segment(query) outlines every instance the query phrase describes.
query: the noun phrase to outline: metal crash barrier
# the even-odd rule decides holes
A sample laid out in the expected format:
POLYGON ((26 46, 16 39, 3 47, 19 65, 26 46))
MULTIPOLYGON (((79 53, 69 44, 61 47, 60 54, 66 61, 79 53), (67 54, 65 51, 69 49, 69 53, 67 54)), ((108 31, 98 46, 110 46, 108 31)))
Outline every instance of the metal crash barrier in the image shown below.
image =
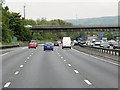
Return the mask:
POLYGON ((99 47, 93 47, 80 45, 78 46, 73 46, 73 48, 79 51, 81 51, 85 53, 87 53, 91 55, 94 55, 106 58, 111 59, 117 61, 119 61, 120 55, 120 50, 112 49, 103 48, 99 47))
POLYGON ((9 48, 20 47, 20 45, 18 44, 16 45, 9 45, 1 46, 0 49, 5 49, 9 48))

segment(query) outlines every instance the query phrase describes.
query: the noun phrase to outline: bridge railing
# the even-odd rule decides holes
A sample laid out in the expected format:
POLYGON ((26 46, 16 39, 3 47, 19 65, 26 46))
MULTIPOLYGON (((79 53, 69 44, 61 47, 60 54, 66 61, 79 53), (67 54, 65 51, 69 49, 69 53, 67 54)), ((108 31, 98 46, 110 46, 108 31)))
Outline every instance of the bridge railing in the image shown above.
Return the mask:
POLYGON ((93 27, 89 26, 90 27, 76 26, 33 26, 30 28, 32 31, 33 32, 68 32, 69 31, 74 32, 72 31, 77 32, 75 31, 80 32, 78 31, 83 32, 84 31, 85 32, 90 31, 94 32, 92 31, 101 31, 99 32, 103 31, 104 32, 113 31, 117 32, 116 31, 118 32, 120 29, 120 27, 115 27, 117 26, 111 27, 113 26, 109 27, 111 26, 107 27, 108 26, 104 27, 99 27, 101 26, 97 27, 93 27))

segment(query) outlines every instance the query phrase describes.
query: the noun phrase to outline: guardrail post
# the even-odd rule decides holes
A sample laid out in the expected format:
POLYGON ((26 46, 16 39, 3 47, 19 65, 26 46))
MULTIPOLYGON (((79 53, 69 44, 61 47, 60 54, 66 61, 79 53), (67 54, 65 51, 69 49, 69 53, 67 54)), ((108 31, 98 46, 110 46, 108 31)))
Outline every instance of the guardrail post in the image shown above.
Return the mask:
POLYGON ((101 53, 103 53, 103 50, 101 48, 101 53))
POLYGON ((117 56, 117 52, 115 52, 115 56, 117 56))
POLYGON ((120 57, 120 49, 118 52, 118 56, 120 57))
POLYGON ((103 48, 103 52, 104 54, 104 50, 103 48))

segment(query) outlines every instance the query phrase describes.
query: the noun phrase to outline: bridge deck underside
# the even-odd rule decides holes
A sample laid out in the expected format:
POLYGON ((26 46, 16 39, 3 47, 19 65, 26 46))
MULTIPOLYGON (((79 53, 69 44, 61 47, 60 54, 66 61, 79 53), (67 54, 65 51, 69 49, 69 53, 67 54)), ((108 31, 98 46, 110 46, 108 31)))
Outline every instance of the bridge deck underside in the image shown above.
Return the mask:
POLYGON ((101 32, 102 30, 102 32, 111 31, 118 31, 119 32, 120 31, 120 27, 93 27, 85 28, 87 27, 81 28, 75 28, 67 27, 69 28, 61 27, 62 28, 58 27, 59 28, 51 27, 43 27, 39 28, 41 27, 37 28, 39 27, 34 27, 30 29, 34 32, 69 32, 67 31, 72 32, 81 32, 86 31, 84 32, 91 31, 97 31, 101 32))

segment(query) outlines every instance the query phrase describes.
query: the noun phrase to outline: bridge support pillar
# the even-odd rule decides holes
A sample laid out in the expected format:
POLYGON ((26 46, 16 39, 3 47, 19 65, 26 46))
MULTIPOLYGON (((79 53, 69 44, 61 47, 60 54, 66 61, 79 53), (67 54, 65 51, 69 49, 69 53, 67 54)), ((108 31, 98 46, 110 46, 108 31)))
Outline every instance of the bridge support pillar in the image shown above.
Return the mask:
POLYGON ((34 33, 35 32, 32 32, 32 36, 34 33))

